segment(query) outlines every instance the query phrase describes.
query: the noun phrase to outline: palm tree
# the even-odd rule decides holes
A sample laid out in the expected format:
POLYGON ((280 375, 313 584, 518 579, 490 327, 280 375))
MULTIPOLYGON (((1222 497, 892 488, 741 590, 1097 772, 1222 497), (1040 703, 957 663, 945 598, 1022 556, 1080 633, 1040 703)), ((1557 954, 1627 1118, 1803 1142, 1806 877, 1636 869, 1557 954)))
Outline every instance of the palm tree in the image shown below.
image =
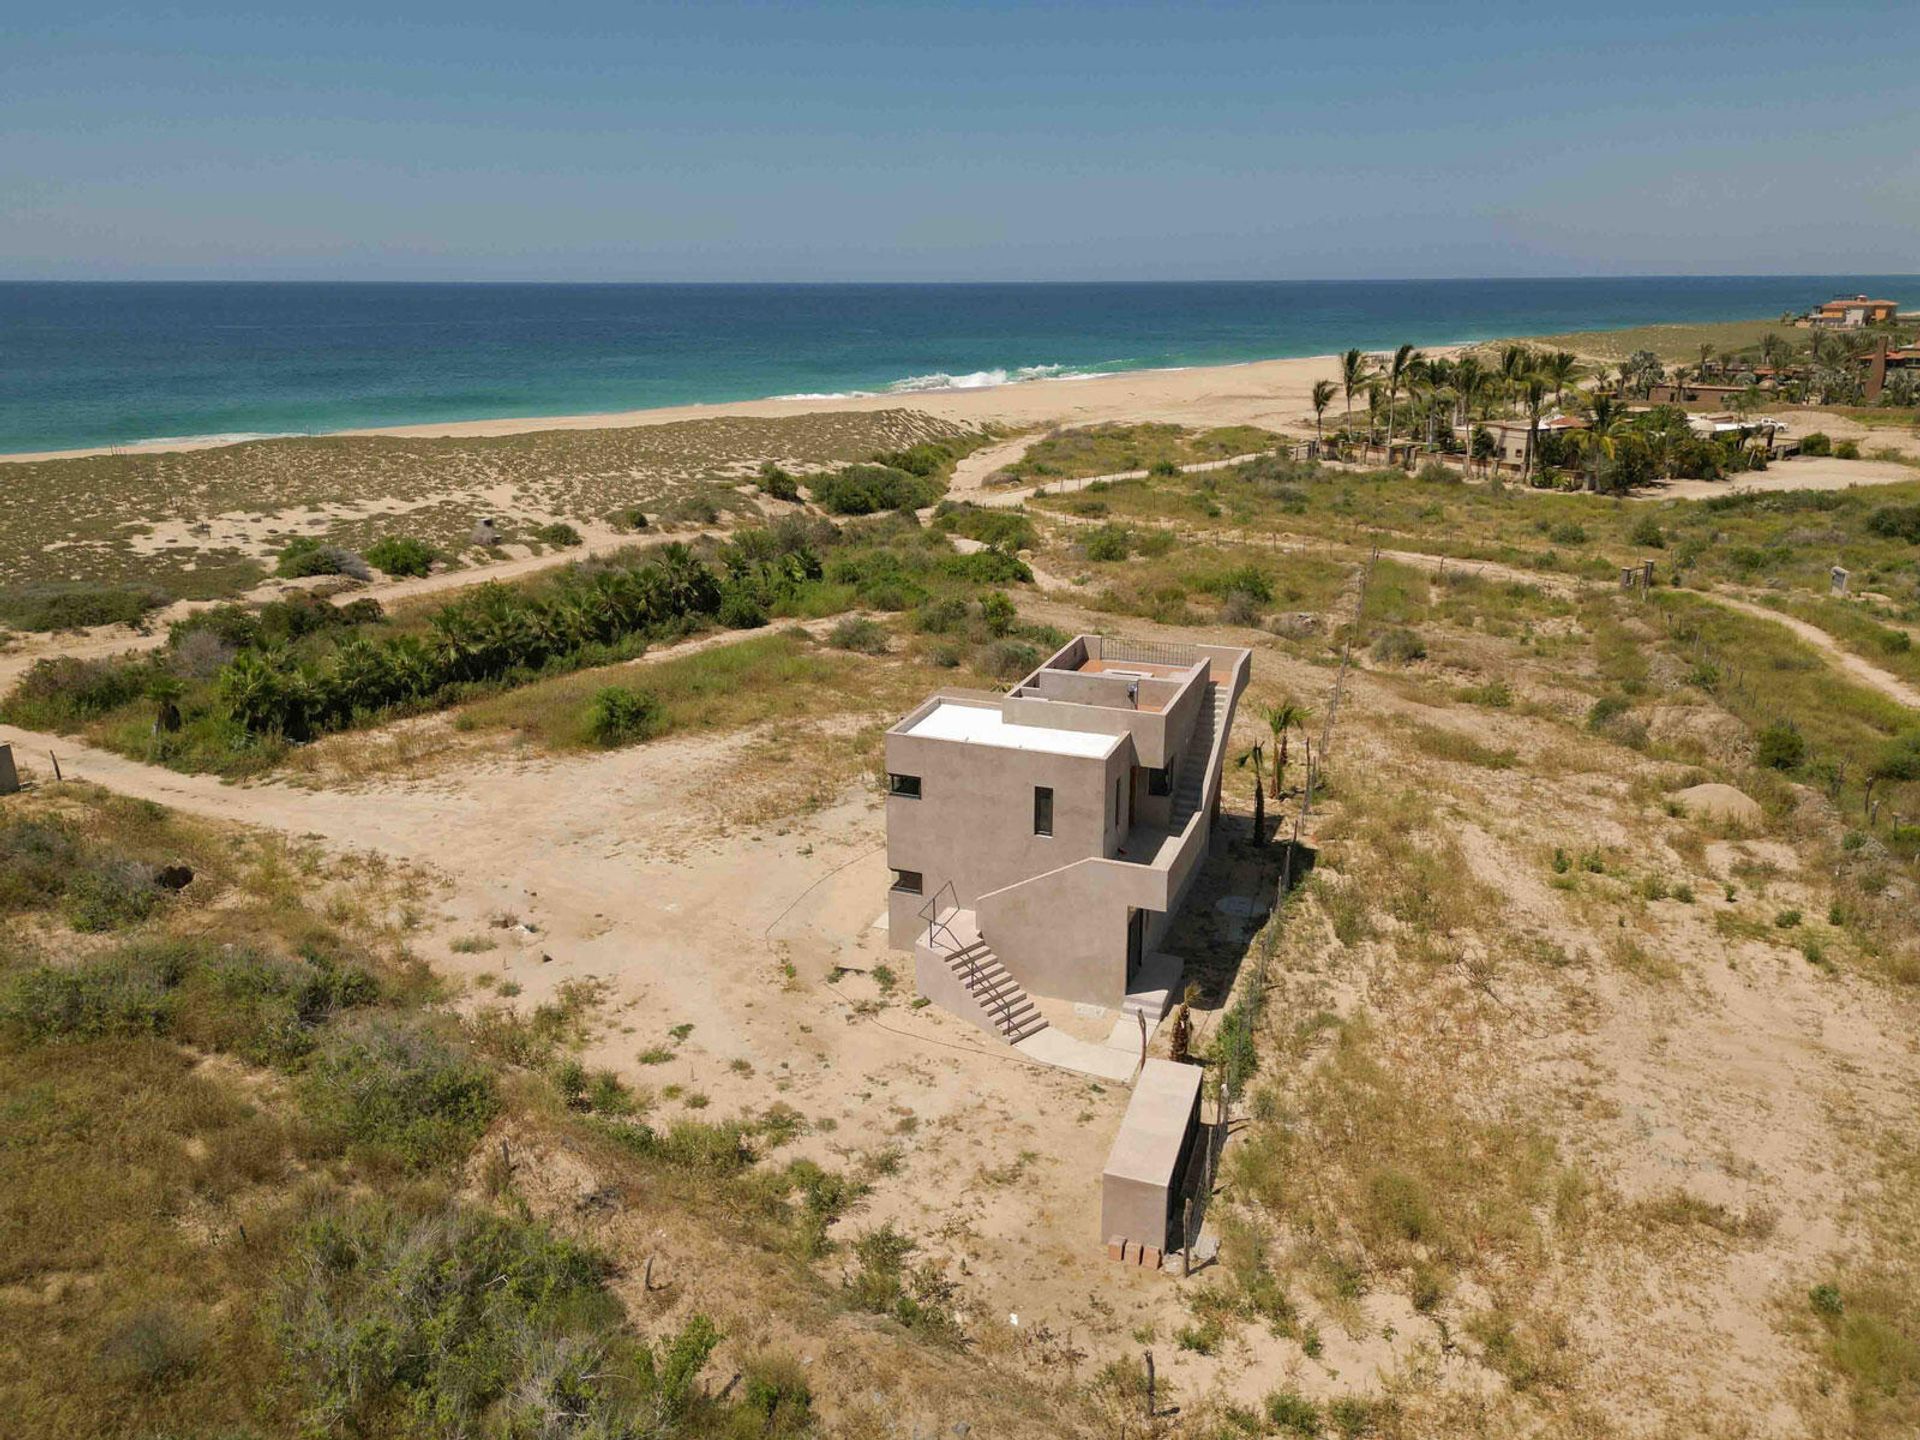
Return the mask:
POLYGON ((1574 434, 1574 442, 1591 462, 1585 487, 1589 493, 1597 493, 1600 467, 1603 460, 1611 458, 1615 452, 1615 444, 1623 419, 1612 397, 1600 395, 1595 397, 1588 427, 1574 434))
POLYGON ((1760 352, 1763 365, 1771 369, 1777 369, 1777 362, 1779 358, 1782 344, 1781 338, 1773 332, 1767 332, 1760 341, 1760 352))
POLYGON ((1554 400, 1556 408, 1562 405, 1566 386, 1573 378, 1578 366, 1578 357, 1574 354, 1565 350, 1554 352, 1546 356, 1541 366, 1542 373, 1554 384, 1554 400))
POLYGON ((1523 469, 1523 479, 1530 482, 1537 446, 1539 423, 1544 407, 1546 384, 1544 377, 1535 372, 1527 372, 1519 381, 1529 420, 1529 424, 1523 469))
POLYGON ((1338 388, 1333 381, 1324 379, 1314 382, 1311 393, 1311 403, 1316 423, 1316 442, 1322 439, 1322 422, 1324 411, 1330 404, 1338 388))
POLYGON ((1499 370, 1506 397, 1510 400, 1521 392, 1524 377, 1534 369, 1532 352, 1525 345, 1511 344, 1503 348, 1499 370))
POLYGON ((1350 434, 1353 396, 1365 384, 1370 368, 1370 364, 1365 354, 1357 348, 1350 348, 1342 357, 1340 378, 1346 401, 1346 429, 1350 434))
POLYGON ((1261 715, 1269 727, 1274 743, 1274 789, 1277 798, 1283 791, 1285 770, 1287 765, 1290 734, 1294 728, 1304 728, 1307 710, 1290 697, 1283 697, 1279 703, 1262 707, 1261 715))
POLYGON ((1409 366, 1415 355, 1414 347, 1410 344, 1402 344, 1395 352, 1387 372, 1388 394, 1387 451, 1390 460, 1395 428, 1395 415, 1398 393, 1408 378, 1409 366))
POLYGON ((1255 742, 1248 750, 1237 758, 1236 767, 1245 767, 1251 759, 1256 788, 1253 826, 1254 844, 1259 847, 1264 844, 1265 825, 1262 774, 1264 764, 1261 743, 1255 742))

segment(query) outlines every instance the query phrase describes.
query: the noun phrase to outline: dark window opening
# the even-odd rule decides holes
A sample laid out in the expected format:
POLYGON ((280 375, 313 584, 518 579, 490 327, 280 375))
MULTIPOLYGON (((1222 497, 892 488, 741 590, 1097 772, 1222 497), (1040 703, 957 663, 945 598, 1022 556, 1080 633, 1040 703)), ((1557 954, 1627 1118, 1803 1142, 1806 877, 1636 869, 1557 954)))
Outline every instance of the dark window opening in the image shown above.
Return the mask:
POLYGON ((908 798, 922 798, 921 776, 889 773, 889 795, 908 798))
POLYGON ((923 873, 915 871, 896 869, 894 875, 893 890, 903 893, 918 895, 923 893, 923 873))
POLYGON ((1033 830, 1036 835, 1045 836, 1053 836, 1053 809, 1054 793, 1051 787, 1035 787, 1033 803, 1033 830))
POLYGON ((1166 767, 1155 767, 1147 769, 1147 794, 1153 797, 1164 797, 1171 795, 1170 772, 1166 767))

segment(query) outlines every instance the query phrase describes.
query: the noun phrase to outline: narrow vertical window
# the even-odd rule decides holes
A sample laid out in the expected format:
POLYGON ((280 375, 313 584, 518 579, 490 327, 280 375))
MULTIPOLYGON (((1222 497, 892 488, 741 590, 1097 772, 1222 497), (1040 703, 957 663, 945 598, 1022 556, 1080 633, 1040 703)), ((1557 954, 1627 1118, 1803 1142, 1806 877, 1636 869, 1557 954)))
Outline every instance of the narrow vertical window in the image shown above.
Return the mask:
POLYGON ((1052 787, 1035 787, 1033 798, 1033 830, 1036 835, 1045 836, 1053 836, 1053 809, 1054 793, 1052 787))

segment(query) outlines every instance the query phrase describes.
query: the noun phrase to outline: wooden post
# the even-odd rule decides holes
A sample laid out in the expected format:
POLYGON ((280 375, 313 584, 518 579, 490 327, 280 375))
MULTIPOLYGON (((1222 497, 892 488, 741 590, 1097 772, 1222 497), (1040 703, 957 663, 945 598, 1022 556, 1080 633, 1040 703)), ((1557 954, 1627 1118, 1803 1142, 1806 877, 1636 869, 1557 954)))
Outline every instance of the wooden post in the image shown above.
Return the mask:
POLYGON ((1191 1220, 1193 1204, 1190 1194, 1183 1202, 1183 1219, 1182 1242, 1183 1261, 1182 1270, 1183 1276, 1191 1274, 1192 1258, 1192 1231, 1191 1220))
POLYGON ((1146 1414, 1149 1419, 1155 1418, 1157 1414, 1155 1364, 1152 1350, 1148 1349, 1144 1353, 1144 1359, 1146 1375, 1146 1414))
POLYGON ((49 755, 55 774, 56 782, 63 781, 63 777, 57 756, 50 748, 49 755))

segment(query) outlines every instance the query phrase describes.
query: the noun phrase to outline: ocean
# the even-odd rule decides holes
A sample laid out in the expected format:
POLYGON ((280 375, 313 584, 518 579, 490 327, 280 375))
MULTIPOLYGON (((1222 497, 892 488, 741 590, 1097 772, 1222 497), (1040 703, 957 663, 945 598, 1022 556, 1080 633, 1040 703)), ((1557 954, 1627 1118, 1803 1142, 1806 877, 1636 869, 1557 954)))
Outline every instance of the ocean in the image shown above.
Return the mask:
POLYGON ((129 444, 185 437, 315 433, 385 425, 600 412, 789 395, 901 394, 1135 369, 1195 366, 1331 352, 1657 323, 1766 318, 1861 290, 1920 305, 1920 277, 1846 276, 1130 284, 769 285, 297 283, 0 283, 0 453, 129 444))

